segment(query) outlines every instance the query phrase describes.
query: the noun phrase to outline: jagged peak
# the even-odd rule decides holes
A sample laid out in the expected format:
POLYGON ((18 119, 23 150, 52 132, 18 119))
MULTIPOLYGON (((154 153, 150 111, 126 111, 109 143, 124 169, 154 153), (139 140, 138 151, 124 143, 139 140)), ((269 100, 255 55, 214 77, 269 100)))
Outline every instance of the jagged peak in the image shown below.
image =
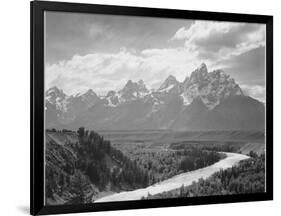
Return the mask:
POLYGON ((126 85, 129 84, 133 84, 134 82, 132 80, 128 80, 126 84, 126 85))
POLYGON ((57 95, 65 95, 62 89, 60 89, 56 86, 54 86, 50 88, 46 91, 46 95, 54 94, 57 95))
POLYGON ((191 73, 190 77, 188 76, 186 76, 185 80, 181 83, 185 84, 189 82, 190 80, 194 81, 198 79, 199 78, 200 80, 203 76, 204 77, 208 75, 208 71, 207 66, 204 62, 202 63, 201 63, 199 67, 198 67, 191 73))
POLYGON ((172 75, 169 75, 166 80, 170 80, 177 81, 176 77, 172 75))
POLYGON ((137 84, 138 84, 139 90, 148 91, 148 89, 147 89, 145 84, 143 80, 141 79, 140 79, 137 84))
POLYGON ((61 90, 56 86, 54 86, 50 88, 46 91, 49 92, 54 91, 59 92, 61 90))
POLYGON ((128 80, 126 84, 122 90, 127 89, 133 90, 136 91, 148 91, 143 80, 141 78, 139 81, 135 82, 131 80, 128 80))
POLYGON ((106 97, 110 97, 115 95, 117 93, 115 91, 112 90, 108 91, 107 95, 106 96, 106 97))
POLYGON ((199 67, 192 72, 190 78, 191 82, 195 82, 203 80, 208 76, 208 72, 207 67, 205 63, 202 63, 199 67))
POLYGON ((91 89, 88 89, 88 90, 84 92, 80 92, 74 95, 71 95, 71 97, 76 97, 74 98, 83 97, 98 97, 96 93, 91 89))
POLYGON ((203 62, 202 62, 198 69, 208 70, 207 69, 207 67, 205 63, 203 62))
POLYGON ((208 70, 206 64, 205 63, 201 63, 201 65, 196 69, 191 73, 193 74, 200 73, 201 74, 205 74, 203 75, 208 74, 208 70))
POLYGON ((126 84, 125 85, 122 90, 119 91, 125 91, 130 90, 136 88, 137 84, 138 83, 133 82, 132 80, 128 80, 126 84))
POLYGON ((130 79, 129 79, 126 84, 125 86, 128 85, 133 85, 131 84, 136 85, 144 85, 144 81, 141 79, 137 81, 133 81, 130 79))
POLYGON ((97 96, 97 95, 92 89, 88 89, 84 94, 81 95, 83 96, 97 96))
POLYGON ((91 89, 88 89, 86 93, 93 93, 95 92, 91 89))
POLYGON ((184 95, 186 101, 190 101, 200 96, 205 105, 210 109, 214 108, 215 106, 219 104, 221 100, 230 96, 235 95, 244 95, 242 90, 232 77, 220 69, 213 70, 212 72, 208 73, 206 66, 203 62, 200 67, 193 71, 189 79, 188 76, 183 83, 184 92, 183 97, 184 95))
POLYGON ((59 91, 60 89, 56 86, 52 86, 54 87, 50 87, 48 90, 48 91, 51 90, 55 90, 59 91))
POLYGON ((175 76, 171 75, 170 74, 160 86, 158 90, 161 90, 166 88, 172 85, 175 85, 179 83, 176 78, 175 76))

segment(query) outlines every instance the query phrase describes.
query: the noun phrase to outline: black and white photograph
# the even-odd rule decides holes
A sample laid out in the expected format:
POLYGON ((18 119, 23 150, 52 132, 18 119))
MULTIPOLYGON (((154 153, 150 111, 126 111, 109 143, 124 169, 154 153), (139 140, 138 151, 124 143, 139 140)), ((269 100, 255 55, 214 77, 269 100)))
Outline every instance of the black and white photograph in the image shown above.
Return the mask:
POLYGON ((50 206, 142 200, 219 196, 262 193, 266 192, 266 91, 266 24, 254 23, 133 16, 101 14, 71 13, 55 11, 44 11, 45 62, 44 69, 44 108, 45 112, 44 147, 44 204, 50 206))

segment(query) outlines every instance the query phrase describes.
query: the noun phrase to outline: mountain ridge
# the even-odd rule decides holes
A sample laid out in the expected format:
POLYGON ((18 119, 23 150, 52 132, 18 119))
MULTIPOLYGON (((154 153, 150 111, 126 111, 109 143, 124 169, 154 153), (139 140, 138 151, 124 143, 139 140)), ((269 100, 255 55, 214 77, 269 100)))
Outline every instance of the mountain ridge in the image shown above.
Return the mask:
POLYGON ((206 64, 202 63, 199 67, 192 72, 190 76, 185 78, 184 82, 180 82, 170 74, 156 90, 149 90, 146 86, 143 80, 134 81, 128 80, 125 86, 118 91, 111 90, 104 96, 98 96, 91 88, 83 94, 79 94, 68 96, 61 90, 56 87, 51 88, 46 91, 46 101, 47 127, 59 127, 63 126, 72 128, 82 126, 93 127, 100 129, 110 129, 114 128, 133 129, 181 129, 208 128, 209 123, 204 120, 202 116, 212 122, 217 122, 210 115, 217 116, 215 117, 222 120, 221 115, 236 113, 238 119, 225 118, 231 122, 225 123, 223 119, 221 123, 230 129, 239 127, 244 128, 250 128, 254 126, 250 121, 258 122, 258 128, 263 128, 264 106, 258 101, 244 94, 238 83, 222 70, 214 70, 209 73, 206 64), (238 116, 244 116, 243 109, 248 111, 252 109, 253 113, 248 114, 255 119, 252 120, 248 118, 248 123, 238 116), (233 112, 227 112, 224 108, 219 109, 221 104, 225 104, 233 112), (230 100, 231 106, 224 102, 230 100), (243 99, 232 99, 239 97, 243 99), (234 104, 239 103, 240 107, 234 104), (235 110, 231 108, 235 106, 235 110))

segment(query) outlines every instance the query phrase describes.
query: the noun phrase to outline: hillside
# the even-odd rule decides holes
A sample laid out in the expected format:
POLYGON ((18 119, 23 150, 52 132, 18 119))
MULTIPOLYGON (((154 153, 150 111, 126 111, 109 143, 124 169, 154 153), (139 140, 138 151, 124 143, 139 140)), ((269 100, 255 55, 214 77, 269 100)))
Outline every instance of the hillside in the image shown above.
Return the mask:
POLYGON ((92 197, 99 197, 105 193, 109 193, 118 192, 122 190, 131 190, 147 186, 148 182, 148 175, 120 151, 112 147, 109 141, 104 140, 101 136, 94 132, 85 131, 84 128, 80 128, 77 133, 70 131, 54 131, 47 130, 46 135, 46 205, 85 203, 91 202, 92 197))

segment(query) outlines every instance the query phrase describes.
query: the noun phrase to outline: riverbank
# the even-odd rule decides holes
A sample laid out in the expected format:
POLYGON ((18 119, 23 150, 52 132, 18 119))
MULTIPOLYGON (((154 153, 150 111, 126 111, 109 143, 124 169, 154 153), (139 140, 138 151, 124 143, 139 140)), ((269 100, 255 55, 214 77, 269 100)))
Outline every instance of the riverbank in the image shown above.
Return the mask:
POLYGON ((191 185, 193 181, 197 181, 201 178, 205 179, 209 177, 213 174, 221 169, 226 169, 231 167, 239 162, 239 161, 244 160, 249 158, 248 156, 236 153, 226 153, 227 157, 212 165, 196 170, 189 172, 184 173, 174 176, 171 178, 161 182, 155 184, 145 188, 139 189, 132 191, 128 191, 117 193, 107 196, 101 198, 93 202, 105 202, 120 201, 139 200, 143 197, 145 197, 149 194, 153 195, 178 188, 182 186, 182 185, 186 186, 191 185))

